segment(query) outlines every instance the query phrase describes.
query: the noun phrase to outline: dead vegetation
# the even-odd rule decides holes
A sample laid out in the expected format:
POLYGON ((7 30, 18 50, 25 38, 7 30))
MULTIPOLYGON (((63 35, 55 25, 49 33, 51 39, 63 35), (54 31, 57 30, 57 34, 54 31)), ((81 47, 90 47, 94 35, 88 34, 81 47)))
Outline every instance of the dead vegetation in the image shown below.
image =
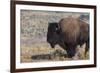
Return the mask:
POLYGON ((23 46, 25 47, 21 47, 21 62, 33 62, 48 61, 58 61, 73 60, 80 60, 89 59, 89 54, 87 53, 86 57, 85 55, 85 44, 80 47, 81 46, 77 46, 77 51, 76 55, 72 58, 68 58, 67 56, 67 52, 64 50, 58 45, 57 44, 55 48, 52 48, 48 45, 50 44, 45 43, 41 43, 41 46, 40 44, 36 44, 32 46, 28 47, 23 46))

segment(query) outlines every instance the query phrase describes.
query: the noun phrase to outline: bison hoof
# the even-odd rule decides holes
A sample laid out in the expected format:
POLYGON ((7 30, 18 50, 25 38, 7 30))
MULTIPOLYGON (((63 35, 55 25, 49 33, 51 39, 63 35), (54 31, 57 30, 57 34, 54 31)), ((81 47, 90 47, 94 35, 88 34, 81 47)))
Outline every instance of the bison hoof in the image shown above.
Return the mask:
POLYGON ((72 58, 74 55, 75 57, 75 53, 70 52, 72 53, 68 52, 67 54, 68 58, 72 58))

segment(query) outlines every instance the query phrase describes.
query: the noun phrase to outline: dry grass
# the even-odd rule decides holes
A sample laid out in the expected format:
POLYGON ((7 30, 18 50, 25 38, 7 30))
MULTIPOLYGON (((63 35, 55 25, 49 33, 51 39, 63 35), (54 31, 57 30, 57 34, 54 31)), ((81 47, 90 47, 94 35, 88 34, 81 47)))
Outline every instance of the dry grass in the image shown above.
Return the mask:
POLYGON ((79 45, 76 49, 78 50, 77 51, 76 55, 72 58, 68 58, 67 55, 66 51, 61 48, 60 46, 56 45, 56 47, 55 48, 51 48, 49 44, 45 43, 40 43, 42 44, 35 44, 31 46, 27 47, 29 46, 22 46, 21 49, 21 62, 33 62, 48 61, 57 61, 72 60, 78 60, 89 59, 89 55, 88 53, 85 58, 85 43, 83 46, 80 47, 79 45))

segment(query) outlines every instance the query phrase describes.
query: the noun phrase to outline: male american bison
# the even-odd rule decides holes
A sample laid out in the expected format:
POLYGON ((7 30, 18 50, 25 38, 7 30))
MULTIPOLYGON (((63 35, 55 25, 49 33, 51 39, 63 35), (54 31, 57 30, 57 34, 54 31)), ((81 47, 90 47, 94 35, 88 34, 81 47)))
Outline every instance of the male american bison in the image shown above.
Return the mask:
POLYGON ((47 35, 47 42, 52 46, 50 47, 54 48, 56 44, 60 45, 61 47, 67 51, 68 57, 70 57, 70 58, 74 56, 76 52, 76 49, 77 45, 81 45, 85 43, 86 43, 86 52, 88 51, 89 45, 89 24, 83 21, 78 18, 70 17, 66 18, 61 19, 58 23, 49 23, 47 35))

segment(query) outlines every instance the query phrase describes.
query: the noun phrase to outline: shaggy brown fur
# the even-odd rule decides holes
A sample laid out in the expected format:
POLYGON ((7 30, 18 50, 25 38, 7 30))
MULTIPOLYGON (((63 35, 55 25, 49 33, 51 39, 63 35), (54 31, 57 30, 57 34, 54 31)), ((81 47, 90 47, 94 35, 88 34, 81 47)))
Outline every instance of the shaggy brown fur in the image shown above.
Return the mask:
POLYGON ((86 48, 87 46, 86 51, 87 51, 89 47, 89 24, 88 24, 85 22, 77 18, 71 17, 67 17, 69 18, 64 18, 60 20, 58 24, 57 23, 53 23, 49 24, 47 36, 47 42, 50 43, 51 47, 54 48, 56 44, 60 45, 61 47, 67 51, 68 57, 73 57, 75 55, 76 51, 76 49, 74 49, 78 46, 76 45, 81 45, 85 43, 86 43, 86 48))
POLYGON ((63 36, 64 40, 64 42, 66 42, 68 44, 74 45, 76 43, 79 36, 80 31, 80 27, 79 20, 75 18, 69 17, 67 18, 65 18, 60 21, 59 24, 62 36, 63 36))

